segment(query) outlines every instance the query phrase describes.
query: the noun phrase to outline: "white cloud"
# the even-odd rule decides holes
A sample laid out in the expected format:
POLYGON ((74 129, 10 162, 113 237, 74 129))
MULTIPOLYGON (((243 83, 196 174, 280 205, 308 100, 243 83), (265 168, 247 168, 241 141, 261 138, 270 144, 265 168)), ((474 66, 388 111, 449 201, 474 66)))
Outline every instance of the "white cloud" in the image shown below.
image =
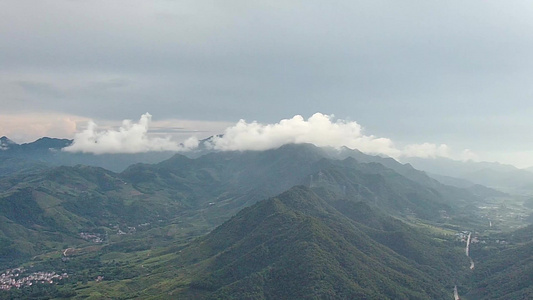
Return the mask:
POLYGON ((409 157, 434 158, 439 157, 453 158, 466 160, 476 158, 475 154, 468 149, 459 155, 454 155, 449 147, 444 144, 439 145, 428 143, 406 145, 403 149, 397 148, 391 139, 364 134, 361 125, 354 121, 334 120, 333 116, 316 113, 306 120, 302 116, 297 115, 290 119, 286 119, 274 124, 262 124, 255 122, 248 123, 244 120, 240 120, 237 124, 226 129, 223 136, 214 137, 211 142, 211 147, 216 150, 226 151, 231 150, 264 150, 277 148, 285 144, 296 143, 310 143, 320 147, 327 146, 338 148, 344 146, 361 151, 368 154, 386 155, 394 158, 409 157))
POLYGON ((421 158, 432 159, 440 157, 463 161, 468 161, 470 160, 475 161, 479 161, 479 156, 470 149, 465 149, 459 152, 452 151, 450 147, 445 144, 438 145, 430 143, 424 143, 422 144, 413 144, 405 146, 401 153, 400 157, 417 157, 421 158))
MULTIPOLYGON (((284 119, 274 124, 262 124, 255 121, 250 123, 242 120, 233 125, 226 128, 223 135, 214 137, 208 142, 207 146, 214 150, 225 151, 267 150, 274 149, 286 144, 295 144, 310 143, 320 147, 327 146, 337 148, 345 146, 369 154, 390 156, 397 159, 403 157, 415 157, 430 158, 443 157, 460 159, 464 160, 476 158, 476 155, 469 150, 464 150, 460 155, 453 155, 449 147, 444 144, 439 145, 428 143, 406 145, 403 149, 396 147, 391 139, 364 134, 362 126, 355 121, 335 120, 333 115, 327 115, 320 113, 316 113, 306 120, 300 114, 288 119, 284 119)), ((99 130, 97 125, 93 121, 89 121, 88 128, 76 134, 72 145, 63 150, 73 152, 83 152, 99 154, 106 153, 133 153, 153 151, 188 151, 196 149, 200 143, 194 135, 181 143, 171 140, 169 136, 160 137, 161 134, 170 133, 174 129, 184 128, 170 121, 159 122, 159 129, 162 133, 148 135, 151 122, 151 115, 147 113, 141 116, 138 124, 126 119, 120 128, 114 129, 107 127, 99 130)), ((185 130, 181 135, 191 131, 185 130)), ((214 124, 218 126, 224 123, 214 124)))
POLYGON ((275 124, 261 124, 256 122, 248 123, 242 119, 235 125, 226 129, 223 136, 213 138, 211 143, 213 148, 217 150, 264 150, 276 148, 285 144, 296 143, 294 144, 310 143, 320 147, 323 146, 339 147, 346 146, 352 148, 356 148, 364 152, 378 154, 384 154, 394 156, 398 154, 398 150, 394 148, 392 141, 386 138, 380 138, 370 135, 363 135, 361 126, 358 123, 341 120, 333 121, 333 116, 316 113, 306 121, 302 116, 297 115, 290 119, 284 119, 275 124))
POLYGON ((87 129, 75 134, 73 143, 71 146, 64 148, 64 151, 73 152, 82 152, 98 154, 109 153, 134 153, 154 151, 185 151, 198 147, 198 141, 196 137, 191 137, 181 144, 171 140, 170 137, 149 137, 147 133, 151 122, 151 115, 147 113, 142 115, 138 123, 134 123, 130 120, 124 120, 121 127, 117 130, 109 129, 99 131, 96 123, 89 121, 87 129))
POLYGON ((72 136, 77 130, 77 124, 86 121, 87 119, 79 116, 55 113, 28 113, 22 114, 12 113, 10 114, 0 114, 0 136, 6 136, 14 141, 18 143, 31 142, 39 138, 44 137, 67 138, 72 136))
POLYGON ((515 166, 519 168, 533 168, 533 151, 511 151, 513 152, 505 151, 499 152, 492 152, 484 153, 483 160, 490 161, 495 161, 506 164, 510 164, 515 166))
POLYGON ((428 143, 424 143, 422 144, 414 144, 406 146, 403 151, 402 156, 411 157, 429 158, 444 157, 449 158, 451 157, 450 150, 448 146, 444 144, 439 145, 428 143))
POLYGON ((463 161, 467 161, 471 160, 475 161, 479 160, 479 159, 478 155, 469 149, 464 149, 461 153, 459 159, 463 161))

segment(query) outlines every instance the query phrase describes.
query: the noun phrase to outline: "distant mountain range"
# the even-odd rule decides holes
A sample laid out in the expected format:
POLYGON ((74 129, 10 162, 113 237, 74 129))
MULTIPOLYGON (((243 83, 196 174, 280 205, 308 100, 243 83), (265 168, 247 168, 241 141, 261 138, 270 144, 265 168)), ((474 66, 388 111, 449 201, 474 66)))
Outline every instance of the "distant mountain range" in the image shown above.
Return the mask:
POLYGON ((478 162, 468 161, 464 162, 443 158, 426 159, 418 158, 406 158, 401 160, 409 163, 418 169, 428 172, 429 175, 435 174, 435 178, 446 181, 442 176, 452 177, 458 179, 463 179, 475 184, 478 184, 497 189, 509 193, 528 194, 533 193, 533 173, 527 169, 519 169, 514 166, 491 162, 478 162))
MULTIPOLYGON (((402 165, 392 160, 386 160, 391 166, 410 176, 404 176, 376 162, 361 163, 351 156, 342 160, 330 158, 331 154, 320 148, 308 144, 283 146, 278 149, 265 151, 221 152, 212 153, 193 159, 177 154, 171 158, 157 164, 134 164, 119 174, 98 167, 82 166, 45 168, 10 176, 0 181, 0 203, 3 208, 0 214, 3 224, 13 224, 2 234, 13 241, 26 237, 48 235, 52 233, 73 237, 82 230, 110 230, 109 224, 129 226, 179 218, 181 223, 195 226, 200 230, 207 230, 222 223, 243 208, 252 205, 260 200, 277 195, 297 185, 307 186, 331 198, 348 198, 362 201, 393 215, 401 217, 414 216, 436 222, 449 215, 461 215, 462 207, 481 201, 481 197, 468 190, 443 185, 407 165, 402 165), (421 178, 417 182, 409 178, 421 178)), ((366 156, 358 152, 353 152, 360 159, 364 158, 368 161, 383 158, 366 156)), ((38 252, 36 245, 29 247, 21 247, 31 254, 38 252)), ((21 243, 33 243, 34 239, 23 239, 21 243)))
MULTIPOLYGON (((477 207, 487 206, 487 199, 505 198, 509 195, 464 179, 435 175, 431 177, 413 167, 418 160, 404 165, 391 158, 367 155, 357 150, 322 148, 309 144, 292 144, 265 151, 237 151, 217 152, 204 150, 189 157, 177 153, 155 163, 138 163, 157 156, 71 154, 60 150, 72 141, 43 138, 33 143, 19 145, 3 137, 0 144, 0 270, 30 263, 38 268, 57 268, 69 273, 70 279, 58 286, 25 289, 15 292, 0 292, 0 298, 65 297, 160 299, 167 297, 190 299, 285 299, 312 298, 391 299, 450 299, 455 284, 463 282, 463 289, 481 298, 533 295, 530 281, 520 280, 521 288, 514 289, 512 281, 504 281, 504 277, 514 275, 528 278, 530 229, 515 233, 521 238, 501 256, 497 247, 479 251, 485 264, 479 264, 484 273, 473 276, 462 244, 452 235, 463 228, 493 231, 477 207), (118 166, 132 160, 137 162, 116 172, 97 166, 111 160, 118 166), (105 281, 93 285, 95 278, 105 281), (505 283, 495 287, 497 280, 505 283)), ((510 173, 517 170, 505 167, 510 173)))
POLYGON ((169 158, 175 153, 169 152, 152 152, 132 154, 104 154, 98 155, 87 153, 73 153, 62 151, 63 148, 69 146, 73 140, 44 137, 30 143, 18 144, 4 136, 0 138, 0 160, 3 162, 0 165, 0 177, 12 174, 14 170, 21 169, 29 170, 33 167, 44 166, 74 166, 79 164, 102 167, 112 171, 119 172, 131 165, 138 162, 155 163, 169 158))
MULTIPOLYGON (((519 169, 513 166, 495 163, 469 161, 465 162, 442 158, 402 158, 403 162, 409 164, 399 164, 394 159, 386 157, 367 155, 355 149, 343 148, 339 149, 323 148, 327 157, 337 159, 352 157, 361 162, 377 162, 415 181, 435 179, 445 184, 463 188, 481 185, 509 193, 528 194, 533 192, 533 169, 519 169), (429 177, 421 174, 418 170, 426 171, 429 177)), ((131 165, 137 163, 157 163, 171 157, 176 153, 168 152, 151 152, 131 154, 108 154, 72 153, 61 150, 71 144, 73 140, 44 137, 30 143, 18 144, 3 135, 0 139, 0 177, 12 174, 17 170, 21 171, 50 166, 74 166, 78 164, 101 167, 116 172, 121 172, 131 165)), ((186 152, 182 154, 192 158, 198 157, 214 152, 204 145, 209 139, 202 140, 197 151, 186 152)))

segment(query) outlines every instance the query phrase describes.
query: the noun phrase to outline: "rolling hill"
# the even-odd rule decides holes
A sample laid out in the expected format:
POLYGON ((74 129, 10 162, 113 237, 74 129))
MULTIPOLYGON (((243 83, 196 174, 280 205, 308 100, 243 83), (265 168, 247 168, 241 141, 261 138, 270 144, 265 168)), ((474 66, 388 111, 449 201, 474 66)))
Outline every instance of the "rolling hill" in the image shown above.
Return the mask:
MULTIPOLYGON (((443 240, 438 240, 395 219, 376 212, 363 202, 348 199, 336 200, 321 197, 306 186, 297 186, 280 195, 260 202, 243 210, 207 235, 196 240, 184 248, 168 248, 164 253, 165 261, 151 266, 152 271, 143 281, 158 283, 153 286, 145 286, 138 296, 162 300, 170 294, 174 297, 194 299, 305 299, 315 298, 348 299, 450 299, 455 278, 469 266, 460 248, 454 248, 453 243, 443 240), (172 276, 183 280, 167 278, 172 276)), ((138 279, 136 284, 143 286, 142 280, 138 279)))
MULTIPOLYGON (((484 221, 463 208, 482 204, 484 196, 492 197, 495 191, 481 187, 465 189, 444 185, 412 167, 387 158, 366 155, 350 149, 332 150, 301 143, 264 151, 211 152, 196 158, 177 155, 156 164, 134 164, 120 174, 97 167, 83 166, 37 167, 26 172, 18 172, 0 179, 0 209, 1 268, 8 268, 24 263, 54 266, 68 271, 73 281, 64 283, 70 293, 78 293, 81 298, 92 294, 126 298, 168 297, 169 293, 185 298, 227 298, 231 295, 261 299, 295 298, 299 295, 322 298, 415 299, 447 299, 457 281, 462 281, 469 265, 461 245, 437 232, 450 232, 439 229, 429 231, 421 228, 440 226, 458 228, 457 224, 472 226, 484 221), (109 278, 97 287, 82 283, 98 276, 109 278), (416 228, 399 220, 425 224, 416 228)), ((51 295, 59 295, 64 287, 57 287, 51 295)))
MULTIPOLYGON (((49 168, 36 172, 8 177, 0 180, 0 196, 2 228, 18 228, 4 231, 0 235, 17 245, 31 245, 33 239, 23 238, 37 235, 47 242, 53 234, 56 246, 64 241, 71 242, 79 233, 88 231, 117 232, 117 226, 133 227, 143 223, 158 224, 182 224, 178 227, 196 227, 198 233, 204 232, 222 223, 243 208, 252 205, 259 200, 274 196, 296 185, 302 185, 321 190, 337 198, 347 197, 359 200, 393 215, 406 217, 411 216, 438 222, 445 216, 460 212, 459 205, 479 201, 478 197, 464 190, 443 185, 414 170, 410 172, 426 179, 421 183, 414 181, 378 163, 361 163, 351 157, 341 160, 332 159, 324 150, 311 145, 287 145, 277 149, 265 151, 227 152, 212 153, 193 159, 178 155, 157 164, 136 164, 119 174, 97 167, 82 166, 49 168)), ((34 246, 18 247, 32 255, 43 249, 51 248, 34 246)))

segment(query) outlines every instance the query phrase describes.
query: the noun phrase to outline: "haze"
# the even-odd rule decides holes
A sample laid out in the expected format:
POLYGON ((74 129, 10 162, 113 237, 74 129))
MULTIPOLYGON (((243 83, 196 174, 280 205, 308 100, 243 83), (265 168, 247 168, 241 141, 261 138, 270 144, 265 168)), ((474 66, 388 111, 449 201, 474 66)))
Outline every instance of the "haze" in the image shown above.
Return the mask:
MULTIPOLYGON (((87 132, 90 119, 100 126, 100 132, 92 126, 92 133, 104 135, 118 131, 123 119, 137 119, 146 112, 153 114, 149 136, 165 146, 187 140, 186 147, 194 147, 194 140, 229 131, 241 125, 269 128, 288 120, 307 122, 317 113, 327 119, 326 127, 339 123, 357 125, 356 136, 384 142, 386 151, 366 150, 393 156, 444 156, 459 159, 474 158, 525 167, 533 165, 533 142, 529 135, 532 126, 533 64, 533 5, 528 1, 440 1, 340 1, 329 3, 314 1, 294 1, 251 3, 247 1, 0 1, 0 84, 1 96, 0 133, 20 142, 30 141, 41 136, 73 138, 87 132)), ((241 147, 227 141, 219 147, 241 147)), ((278 134, 266 144, 278 141, 278 134)))

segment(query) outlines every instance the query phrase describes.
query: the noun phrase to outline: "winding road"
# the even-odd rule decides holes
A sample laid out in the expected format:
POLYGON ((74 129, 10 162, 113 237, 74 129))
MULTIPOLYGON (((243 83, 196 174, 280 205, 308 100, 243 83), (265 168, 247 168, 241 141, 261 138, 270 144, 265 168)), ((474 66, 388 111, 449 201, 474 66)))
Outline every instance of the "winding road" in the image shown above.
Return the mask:
MULTIPOLYGON (((469 255, 469 249, 471 241, 471 237, 472 233, 470 232, 468 235, 466 243, 465 253, 468 258, 469 258, 470 262, 470 269, 473 270, 475 266, 474 262, 470 256, 469 255)), ((454 288, 454 299, 456 300, 460 300, 459 293, 458 295, 457 285, 455 285, 454 288)))
POLYGON ((68 251, 70 250, 74 250, 74 248, 68 248, 63 251, 63 256, 67 257, 68 255, 68 251))
POLYGON ((471 240, 471 232, 470 232, 467 239, 467 243, 465 253, 466 251, 466 256, 469 257, 470 261, 470 269, 473 270, 475 266, 474 261, 470 258, 469 253, 469 248, 471 240))

